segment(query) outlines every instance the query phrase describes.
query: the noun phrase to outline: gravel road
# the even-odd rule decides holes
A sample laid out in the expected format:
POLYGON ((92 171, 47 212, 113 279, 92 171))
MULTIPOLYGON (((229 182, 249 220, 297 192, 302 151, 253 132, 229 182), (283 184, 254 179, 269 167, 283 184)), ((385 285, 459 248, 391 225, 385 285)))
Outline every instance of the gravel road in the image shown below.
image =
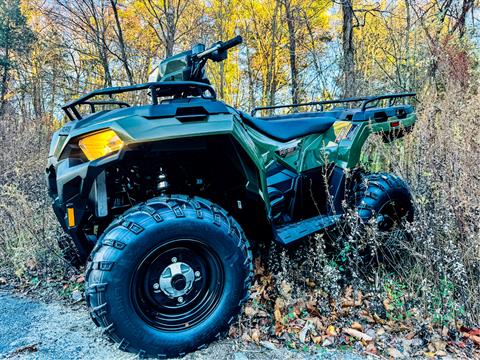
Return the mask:
MULTIPOLYGON (((114 359, 135 359, 135 356, 120 351, 101 336, 100 331, 91 321, 83 305, 66 306, 58 303, 51 303, 20 297, 4 291, 0 291, 0 359, 99 359, 105 360, 114 359)), ((312 359, 324 360, 330 359, 360 360, 365 358, 351 353, 336 351, 325 351, 315 354, 308 354, 295 352, 284 349, 271 350, 260 346, 246 345, 234 340, 227 339, 212 344, 205 350, 186 355, 185 359, 224 359, 239 360, 312 359)))

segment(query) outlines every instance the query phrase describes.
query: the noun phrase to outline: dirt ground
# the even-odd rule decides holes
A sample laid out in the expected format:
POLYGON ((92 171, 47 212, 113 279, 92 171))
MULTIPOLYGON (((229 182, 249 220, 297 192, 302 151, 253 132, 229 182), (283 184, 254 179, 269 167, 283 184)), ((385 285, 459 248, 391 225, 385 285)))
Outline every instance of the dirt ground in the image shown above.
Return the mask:
MULTIPOLYGON (((57 360, 68 359, 133 359, 137 356, 120 351, 101 336, 101 332, 91 321, 83 304, 68 306, 57 301, 48 302, 19 296, 7 291, 0 291, 0 359, 53 359, 57 360)), ((233 339, 226 339, 210 345, 207 349, 186 355, 185 359, 230 359, 235 360, 316 359, 336 359, 359 360, 366 358, 349 352, 339 351, 323 351, 316 353, 304 353, 296 352, 285 349, 268 349, 263 346, 247 345, 233 339)))

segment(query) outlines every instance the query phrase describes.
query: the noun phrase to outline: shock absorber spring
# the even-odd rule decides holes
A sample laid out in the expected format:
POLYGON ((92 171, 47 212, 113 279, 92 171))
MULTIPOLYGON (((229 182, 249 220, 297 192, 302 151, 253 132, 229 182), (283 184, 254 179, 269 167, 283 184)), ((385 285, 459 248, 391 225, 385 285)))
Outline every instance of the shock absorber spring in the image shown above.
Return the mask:
POLYGON ((156 179, 157 181, 157 185, 156 187, 158 192, 161 194, 165 193, 165 192, 169 187, 169 183, 168 183, 166 174, 164 172, 162 167, 160 167, 159 170, 159 172, 156 179))

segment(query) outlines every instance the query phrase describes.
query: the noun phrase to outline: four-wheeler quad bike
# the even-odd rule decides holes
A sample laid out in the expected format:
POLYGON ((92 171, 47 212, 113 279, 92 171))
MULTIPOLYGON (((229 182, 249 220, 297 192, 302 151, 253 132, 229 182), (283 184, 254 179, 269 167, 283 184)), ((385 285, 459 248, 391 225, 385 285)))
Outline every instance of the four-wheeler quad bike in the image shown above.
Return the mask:
POLYGON ((260 234, 262 229, 270 229, 269 235, 279 244, 291 245, 342 220, 345 200, 352 198, 360 223, 376 223, 383 232, 398 227, 402 218, 411 220, 413 213, 411 196, 404 181, 389 173, 347 177, 358 165, 362 146, 371 133, 380 133, 388 140, 401 136, 412 127, 416 119, 412 106, 399 104, 414 94, 397 94, 280 106, 292 111, 286 115, 256 116, 259 112, 273 112, 277 107, 257 108, 249 115, 218 101, 214 89, 210 86, 203 69, 207 60, 220 61, 225 59, 229 48, 241 43, 241 37, 218 43, 207 49, 201 44, 161 62, 153 82, 125 87, 115 87, 94 91, 62 107, 71 121, 53 135, 47 170, 48 185, 55 213, 75 247, 66 253, 73 264, 86 264, 86 299, 93 320, 120 348, 147 356, 178 356, 202 347, 223 335, 235 320, 247 298, 253 274, 251 242, 266 240, 260 234), (132 106, 127 102, 133 91, 149 99, 147 104, 132 106), (297 112, 301 106, 315 107, 315 112, 297 112), (347 195, 352 188, 355 196, 347 195))

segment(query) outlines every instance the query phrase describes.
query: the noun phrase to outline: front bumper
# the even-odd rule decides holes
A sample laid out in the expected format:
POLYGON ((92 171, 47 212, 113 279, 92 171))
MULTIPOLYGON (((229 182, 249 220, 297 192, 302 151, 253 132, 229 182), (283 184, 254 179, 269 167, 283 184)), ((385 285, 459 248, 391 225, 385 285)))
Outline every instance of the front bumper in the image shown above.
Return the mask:
POLYGON ((107 192, 106 187, 106 168, 120 161, 124 154, 123 150, 114 154, 93 161, 83 162, 77 159, 68 158, 57 162, 54 157, 50 157, 46 171, 47 182, 54 212, 62 227, 72 238, 82 259, 86 260, 97 239, 94 235, 87 236, 82 230, 90 215, 100 219, 108 216, 107 192), (71 209, 70 214, 70 222, 67 213, 67 208, 71 209))

